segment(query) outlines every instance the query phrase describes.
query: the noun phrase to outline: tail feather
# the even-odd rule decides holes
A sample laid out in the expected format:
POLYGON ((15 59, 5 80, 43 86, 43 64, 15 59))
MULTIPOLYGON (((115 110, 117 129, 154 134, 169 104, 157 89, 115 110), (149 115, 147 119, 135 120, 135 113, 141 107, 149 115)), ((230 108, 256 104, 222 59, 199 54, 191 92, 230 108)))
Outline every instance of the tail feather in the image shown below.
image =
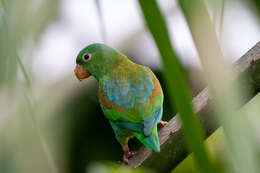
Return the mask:
POLYGON ((135 133, 134 134, 137 138, 139 140, 147 147, 157 152, 160 152, 160 146, 157 130, 157 126, 154 126, 153 130, 152 128, 152 133, 148 136, 143 135, 145 134, 135 133))

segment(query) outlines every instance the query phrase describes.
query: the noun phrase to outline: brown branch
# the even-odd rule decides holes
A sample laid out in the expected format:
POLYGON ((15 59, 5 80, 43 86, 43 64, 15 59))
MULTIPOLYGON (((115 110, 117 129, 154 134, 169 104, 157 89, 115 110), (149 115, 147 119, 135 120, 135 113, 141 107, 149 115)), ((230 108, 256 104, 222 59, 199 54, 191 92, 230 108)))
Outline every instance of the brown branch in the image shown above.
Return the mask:
MULTIPOLYGON (((153 152, 145 147, 143 147, 131 158, 129 162, 129 166, 133 167, 144 166, 149 167, 161 172, 169 171, 171 169, 181 161, 187 154, 187 153, 182 133, 181 128, 181 123, 178 115, 174 116, 165 127, 159 131, 159 135, 161 146, 161 152, 159 153, 153 152)), ((234 64, 234 80, 242 73, 253 66, 260 58, 260 42, 259 42, 253 47, 243 56, 234 64)), ((210 95, 209 90, 210 89, 206 88, 200 92, 192 101, 194 108, 195 113, 200 114, 199 119, 203 126, 210 122, 213 117, 205 114, 201 115, 201 112, 208 109, 213 98, 210 95)))

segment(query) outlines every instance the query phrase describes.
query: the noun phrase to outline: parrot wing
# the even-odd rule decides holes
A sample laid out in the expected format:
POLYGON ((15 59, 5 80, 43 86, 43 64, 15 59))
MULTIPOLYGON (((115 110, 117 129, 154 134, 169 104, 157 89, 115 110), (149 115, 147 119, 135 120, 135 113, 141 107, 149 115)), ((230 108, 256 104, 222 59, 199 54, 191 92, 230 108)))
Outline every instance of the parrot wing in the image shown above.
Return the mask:
POLYGON ((153 73, 149 68, 143 68, 140 70, 126 73, 122 72, 115 73, 109 77, 103 79, 99 86, 99 100, 103 111, 106 117, 116 125, 123 128, 132 130, 137 138, 143 143, 150 148, 154 149, 156 152, 158 149, 158 144, 157 123, 161 120, 162 114, 163 93, 160 84, 158 80, 153 73))
POLYGON ((143 104, 151 95, 152 97, 152 90, 154 89, 153 76, 146 69, 142 68, 139 69, 131 72, 122 71, 124 72, 117 72, 112 74, 108 77, 103 79, 102 83, 103 85, 103 89, 107 96, 109 100, 119 106, 123 106, 127 109, 132 109, 135 105, 136 104, 143 104))
POLYGON ((149 136, 151 133, 154 126, 157 126, 158 122, 161 120, 162 114, 161 108, 157 108, 159 109, 153 113, 153 115, 147 118, 142 121, 137 123, 138 122, 131 122, 119 120, 114 121, 115 124, 121 127, 125 128, 130 129, 136 132, 142 133, 146 136, 149 136))
MULTIPOLYGON (((119 141, 119 142, 124 144, 125 140, 121 140, 120 135, 121 134, 126 130, 123 129, 129 129, 133 131, 134 136, 136 136, 144 145, 153 150, 157 152, 161 151, 160 150, 160 146, 158 134, 157 129, 157 123, 161 120, 162 114, 162 109, 161 107, 156 111, 155 111, 151 117, 147 118, 141 122, 138 123, 134 122, 130 122, 118 120, 111 122, 111 123, 116 125, 116 126, 120 127, 121 130, 114 131, 119 141)), ((126 134, 128 133, 124 133, 122 134, 126 134)))
POLYGON ((158 111, 155 111, 151 117, 147 118, 143 121, 144 127, 144 134, 145 136, 149 136, 151 134, 152 130, 155 127, 153 126, 157 126, 157 125, 160 121, 162 117, 162 108, 160 107, 156 110, 158 111))

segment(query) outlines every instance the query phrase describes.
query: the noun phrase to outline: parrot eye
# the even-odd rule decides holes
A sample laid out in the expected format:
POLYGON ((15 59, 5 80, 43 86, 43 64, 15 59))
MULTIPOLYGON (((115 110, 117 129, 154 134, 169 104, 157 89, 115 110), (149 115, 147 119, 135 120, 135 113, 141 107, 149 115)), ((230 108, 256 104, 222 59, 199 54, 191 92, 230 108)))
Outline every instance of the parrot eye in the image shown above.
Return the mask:
POLYGON ((89 61, 91 58, 91 54, 90 53, 86 53, 82 56, 82 60, 85 62, 89 61))

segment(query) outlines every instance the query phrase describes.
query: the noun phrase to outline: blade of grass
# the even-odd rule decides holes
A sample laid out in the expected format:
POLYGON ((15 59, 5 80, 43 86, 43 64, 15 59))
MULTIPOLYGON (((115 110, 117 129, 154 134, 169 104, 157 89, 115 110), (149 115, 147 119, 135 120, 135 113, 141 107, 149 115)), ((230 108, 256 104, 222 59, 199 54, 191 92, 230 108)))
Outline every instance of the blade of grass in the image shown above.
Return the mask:
POLYGON ((182 66, 178 60, 176 55, 173 50, 169 37, 165 20, 157 4, 156 0, 152 0, 148 1, 144 0, 138 0, 147 25, 153 37, 162 58, 164 69, 166 81, 170 90, 170 95, 172 100, 175 104, 180 114, 183 126, 183 130, 185 135, 186 141, 190 150, 194 152, 197 162, 199 166, 203 172, 214 172, 214 169, 203 143, 203 137, 201 128, 197 119, 194 114, 191 103, 191 95, 182 66))
MULTIPOLYGON (((205 141, 212 154, 213 158, 218 164, 219 165, 218 169, 221 169, 217 172, 226 172, 226 168, 230 167, 235 165, 226 159, 232 157, 227 149, 226 142, 227 142, 222 127, 220 127, 205 141)), ((184 161, 177 166, 171 173, 183 173, 187 172, 191 173, 195 173, 199 171, 194 165, 194 155, 190 154, 184 161)), ((259 93, 253 97, 250 101, 239 110, 239 112, 245 112, 249 110, 254 111, 254 113, 248 115, 250 119, 255 119, 254 114, 259 114, 260 110, 258 104, 259 106, 260 100, 260 93, 259 93)))
MULTIPOLYGON (((26 82, 27 88, 20 91, 24 93, 24 102, 26 106, 29 111, 28 115, 31 117, 33 125, 36 131, 36 135, 38 136, 44 153, 46 157, 47 162, 50 168, 53 173, 58 173, 58 170, 55 164, 45 138, 40 129, 39 123, 37 121, 35 115, 36 115, 35 106, 35 100, 33 96, 32 87, 31 81, 26 69, 17 53, 18 48, 20 48, 24 40, 31 38, 29 35, 33 37, 39 37, 40 34, 47 25, 50 20, 44 17, 40 21, 38 17, 41 14, 33 15, 26 15, 29 9, 28 4, 23 7, 27 8, 21 8, 22 10, 17 12, 15 18, 13 15, 12 10, 19 6, 19 1, 10 2, 5 0, 6 1, 1 1, 2 5, 2 21, 0 21, 4 24, 0 26, 0 35, 4 36, 5 40, 1 37, 0 41, 5 44, 1 45, 1 47, 4 50, 0 53, 5 55, 0 57, 5 59, 2 60, 13 60, 10 66, 5 65, 8 71, 9 69, 8 75, 13 74, 16 75, 17 73, 17 69, 20 68, 23 76, 26 82), (29 21, 34 24, 29 30, 26 24, 26 21, 29 21), (28 33, 18 30, 23 28, 27 28, 28 33), (16 67, 14 71, 11 67, 10 69, 11 65, 16 67), (37 19, 37 23, 36 20, 33 19, 37 19), (40 26, 38 27, 34 26, 40 26)), ((43 4, 48 6, 40 6, 45 8, 52 6, 56 7, 56 1, 50 1, 44 1, 43 4)), ((42 9, 37 11, 38 13, 47 11, 43 8, 42 9)), ((12 86, 16 86, 17 82, 17 78, 15 78, 15 82, 12 86)), ((13 90, 9 86, 8 91, 13 93, 13 90)), ((55 12, 54 8, 51 10, 48 8, 50 12, 55 12)), ((7 80, 11 80, 9 77, 9 75, 7 80)), ((49 13, 48 16, 53 13, 49 13)))
POLYGON ((219 32, 220 40, 221 40, 223 32, 223 28, 224 18, 225 8, 226 0, 222 0, 221 3, 220 19, 219 32))
MULTIPOLYGON (((46 140, 42 133, 38 123, 35 117, 36 114, 34 110, 35 105, 34 107, 33 103, 30 98, 26 95, 25 96, 25 100, 27 107, 29 111, 29 114, 31 118, 33 125, 36 131, 36 133, 40 141, 41 145, 42 148, 49 166, 51 170, 53 173, 57 173, 59 172, 57 167, 52 156, 46 140)), ((32 90, 31 82, 28 74, 20 58, 17 55, 16 59, 17 57, 18 64, 22 71, 22 73, 26 81, 28 89, 32 90)))
POLYGON ((226 63, 224 58, 222 55, 220 46, 217 39, 215 31, 204 3, 202 0, 179 0, 179 2, 190 29, 202 63, 212 94, 215 100, 215 110, 218 118, 223 127, 226 136, 230 151, 232 151, 233 157, 236 162, 237 170, 229 170, 243 173, 244 172, 259 172, 256 153, 256 139, 250 132, 251 128, 245 116, 239 116, 235 110, 242 104, 240 99, 247 93, 240 88, 240 84, 235 85, 231 82, 234 75, 232 70, 226 63), (247 160, 245 163, 245 157, 247 160))
POLYGON ((25 79, 27 87, 30 89, 31 88, 31 84, 29 75, 28 75, 24 66, 21 60, 18 56, 17 54, 16 57, 16 58, 18 65, 20 68, 25 79))
POLYGON ((27 107, 28 108, 30 117, 33 123, 33 125, 36 131, 36 133, 40 141, 41 146, 46 158, 48 164, 52 173, 57 173, 59 172, 57 167, 55 163, 46 140, 43 134, 35 117, 35 113, 36 114, 33 107, 34 107, 32 101, 26 96, 25 95, 25 100, 27 107))
MULTIPOLYGON (((143 146, 134 156, 130 158, 129 163, 130 166, 135 168, 141 166, 149 167, 159 172, 169 172, 173 168, 187 156, 186 147, 184 142, 181 123, 179 119, 179 115, 176 115, 170 120, 166 126, 159 131, 159 137, 161 145, 161 153, 155 153, 148 149, 143 146)), ((242 78, 247 77, 247 78, 244 82, 243 86, 249 85, 251 92, 248 96, 244 98, 243 104, 249 101, 253 97, 258 93, 254 92, 259 88, 259 81, 260 53, 260 41, 250 49, 237 61, 233 64, 234 74, 232 81, 234 82, 242 78), (254 61, 254 63, 250 62, 254 61)), ((208 134, 211 134, 217 125, 215 121, 214 114, 211 108, 213 99, 210 93, 208 88, 204 88, 196 97, 193 98, 192 102, 195 112, 198 116, 202 125, 206 128, 208 134), (212 122, 215 124, 212 127, 212 122), (210 126, 206 126, 210 124, 210 126)), ((255 130, 255 132, 259 133, 259 130, 255 130)), ((260 121, 255 121, 253 122, 257 123, 260 121)), ((258 123, 256 127, 259 127, 258 123)))
MULTIPOLYGON (((208 147, 215 162, 218 162, 217 172, 221 173, 224 172, 223 169, 223 167, 226 162, 223 161, 226 160, 226 154, 227 156, 225 145, 225 137, 222 128, 218 128, 212 135, 205 140, 205 142, 208 147), (218 157, 221 153, 224 157, 220 158, 218 157)), ((195 173, 199 172, 195 164, 194 154, 192 153, 182 161, 176 168, 171 171, 171 173, 195 173)))
POLYGON ((225 0, 220 0, 220 2, 216 1, 212 2, 215 3, 216 3, 213 8, 213 16, 212 23, 213 21, 213 26, 215 29, 218 34, 219 32, 219 37, 221 41, 222 32, 223 24, 224 17, 225 5, 225 0), (217 25, 218 23, 219 21, 219 25, 217 25), (219 3, 221 4, 218 4, 219 3), (216 5, 217 4, 219 5, 216 5))
POLYGON ((107 43, 107 38, 105 24, 102 10, 101 5, 101 4, 100 0, 96 0, 95 3, 96 1, 96 5, 98 16, 100 23, 101 33, 102 41, 105 43, 107 43))

